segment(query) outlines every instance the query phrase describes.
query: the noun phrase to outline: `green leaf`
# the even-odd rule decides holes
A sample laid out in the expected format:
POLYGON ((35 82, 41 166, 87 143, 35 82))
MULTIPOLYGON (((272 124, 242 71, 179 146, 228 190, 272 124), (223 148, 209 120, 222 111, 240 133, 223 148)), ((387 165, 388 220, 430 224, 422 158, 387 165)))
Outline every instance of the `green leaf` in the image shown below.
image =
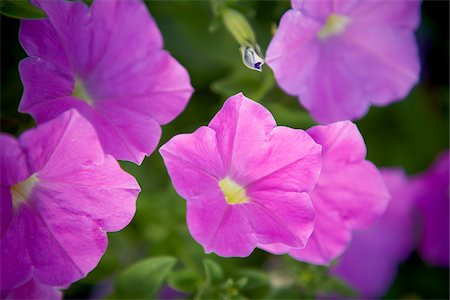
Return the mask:
POLYGON ((14 18, 27 19, 38 19, 47 17, 45 13, 40 9, 33 5, 27 0, 0 0, 0 13, 6 16, 14 18))
POLYGON ((210 285, 220 282, 223 278, 224 275, 222 269, 220 265, 214 261, 210 259, 204 259, 203 263, 204 265, 205 275, 207 283, 210 285))
POLYGON ((195 292, 197 288, 197 284, 199 279, 197 275, 197 273, 192 270, 188 269, 183 270, 171 272, 166 282, 170 285, 169 286, 175 289, 185 292, 195 292))
POLYGON ((222 96, 223 99, 227 99, 231 95, 233 95, 239 92, 243 92, 245 96, 259 102, 274 86, 275 82, 271 71, 263 66, 263 73, 257 72, 244 68, 240 64, 232 73, 227 76, 212 83, 211 88, 212 91, 222 96))
POLYGON ((356 297, 357 295, 356 291, 354 290, 348 285, 343 281, 338 278, 331 276, 324 280, 323 283, 318 288, 318 290, 322 292, 324 294, 337 294, 348 297, 356 297))
POLYGON ((146 298, 154 298, 154 297, 164 282, 164 281, 176 263, 176 259, 172 257, 164 256, 154 257, 138 262, 121 272, 116 279, 116 291, 118 296, 131 299, 146 298))
POLYGON ((235 273, 239 279, 235 284, 240 288, 240 292, 245 296, 253 298, 265 298, 270 290, 270 279, 267 273, 255 270, 247 269, 245 270, 241 270, 235 273), (243 278, 247 279, 244 285, 244 281, 243 278), (242 285, 242 287, 239 286, 242 285))

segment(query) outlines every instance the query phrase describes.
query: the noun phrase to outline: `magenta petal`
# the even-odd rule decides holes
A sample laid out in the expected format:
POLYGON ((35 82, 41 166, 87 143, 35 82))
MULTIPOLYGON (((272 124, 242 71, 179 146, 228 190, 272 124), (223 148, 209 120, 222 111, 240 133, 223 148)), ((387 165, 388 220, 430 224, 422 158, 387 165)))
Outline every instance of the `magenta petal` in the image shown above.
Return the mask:
POLYGON ((318 201, 325 202, 339 211, 341 219, 354 229, 363 229, 373 224, 383 213, 390 199, 390 195, 378 170, 372 163, 364 160, 366 149, 361 134, 353 123, 346 121, 324 126, 315 126, 307 131, 322 147, 322 171, 318 184, 312 193, 313 205, 318 201), (321 199, 316 201, 316 197, 321 199))
MULTIPOLYGON (((273 38, 266 53, 266 61, 272 69, 279 85, 288 93, 292 95, 298 95, 303 93, 307 90, 311 80, 311 71, 318 65, 320 45, 316 41, 316 32, 320 29, 320 24, 316 20, 304 17, 299 11, 294 10, 290 10, 282 16, 277 33, 273 38)), ((308 108, 311 104, 301 102, 308 108)))
POLYGON ((33 270, 32 261, 27 250, 27 241, 29 234, 26 224, 29 212, 28 208, 22 207, 15 214, 9 226, 2 236, 0 242, 1 263, 0 274, 0 290, 10 290, 27 282, 33 276, 33 270))
POLYGON ((259 104, 247 98, 241 93, 231 97, 227 100, 222 108, 214 117, 211 121, 208 126, 216 132, 216 136, 219 153, 222 159, 225 168, 230 176, 244 185, 250 182, 254 174, 239 174, 244 170, 250 172, 262 163, 264 158, 260 154, 264 152, 269 144, 261 144, 267 137, 268 133, 277 125, 269 111, 259 104))
POLYGON ((25 154, 14 137, 2 133, 0 136, 0 156, 1 186, 11 186, 25 179, 32 174, 28 168, 25 154))
POLYGON ((111 156, 107 156, 102 164, 70 169, 64 174, 40 176, 42 183, 39 183, 39 188, 44 189, 47 193, 45 201, 52 202, 62 210, 66 210, 68 214, 76 215, 84 215, 97 222, 101 226, 102 230, 109 231, 117 231, 127 226, 133 217, 135 212, 135 201, 140 191, 139 186, 134 178, 121 170, 119 165, 111 156))
POLYGON ((349 121, 342 121, 326 126, 314 126, 307 130, 307 132, 316 142, 322 146, 322 155, 324 159, 323 164, 331 164, 335 162, 358 162, 365 159, 366 153, 366 147, 363 138, 356 125, 349 121))
POLYGON ((324 265, 329 264, 331 260, 343 253, 343 252, 347 247, 351 239, 351 231, 347 224, 344 223, 339 212, 335 208, 327 206, 327 204, 320 201, 315 201, 317 198, 316 194, 311 194, 311 198, 313 199, 314 207, 317 216, 314 223, 314 230, 305 248, 301 249, 292 249, 289 253, 291 256, 299 260, 315 264, 324 265))
POLYGON ((134 163, 142 162, 147 154, 153 152, 157 145, 161 136, 161 129, 158 123, 152 118, 141 113, 129 110, 116 104, 105 105, 102 102, 95 111, 99 113, 90 120, 97 131, 100 137, 105 153, 108 153, 118 159, 131 159, 134 163))
POLYGON ((225 257, 247 257, 254 250, 256 242, 251 225, 249 223, 245 211, 242 207, 230 206, 226 204, 223 194, 218 190, 215 195, 201 197, 187 203, 187 221, 189 229, 192 235, 197 242, 203 245, 206 253, 213 253, 225 257))
POLYGON ((392 196, 392 199, 385 213, 379 222, 367 230, 355 233, 354 237, 349 247, 332 270, 332 274, 338 276, 358 291, 365 298, 379 298, 387 291, 395 276, 398 265, 410 255, 416 243, 415 232, 416 226, 414 210, 414 201, 417 191, 416 186, 409 181, 402 170, 392 169, 385 169, 381 172, 392 196))
POLYGON ((184 198, 200 196, 213 187, 218 187, 217 182, 226 176, 222 161, 218 155, 218 151, 215 131, 208 127, 201 127, 193 133, 177 135, 164 145, 159 150, 163 157, 170 176, 178 193, 184 198))
POLYGON ((107 246, 106 232, 102 231, 98 224, 86 216, 67 213, 64 209, 51 202, 42 200, 47 198, 51 199, 55 197, 52 192, 36 186, 31 197, 33 209, 26 209, 26 224, 28 233, 27 238, 27 247, 34 266, 34 276, 39 282, 49 285, 61 286, 69 284, 82 278, 97 265, 107 246))
POLYGON ((322 147, 322 170, 317 184, 310 194, 316 213, 315 228, 310 240, 304 249, 291 250, 290 254, 297 259, 319 264, 326 264, 341 254, 346 248, 350 240, 352 230, 366 228, 374 224, 383 214, 391 197, 379 172, 373 164, 364 160, 365 154, 365 145, 360 133, 355 125, 347 121, 335 123, 327 126, 315 126, 307 131, 322 147))
POLYGON ((185 69, 166 51, 161 51, 150 56, 149 57, 156 61, 151 62, 152 68, 146 67, 146 71, 152 71, 147 77, 140 74, 138 78, 131 80, 128 73, 123 72, 117 75, 102 81, 103 87, 94 77, 92 85, 96 87, 94 91, 99 103, 107 109, 109 104, 116 103, 118 108, 122 107, 141 114, 149 116, 161 124, 165 124, 171 121, 183 111, 193 91, 189 81, 189 77, 185 69), (126 74, 127 78, 123 79, 118 75, 126 74), (129 95, 130 90, 135 91, 134 95, 129 95), (142 87, 146 87, 144 91, 138 92, 142 87), (129 86, 132 84, 136 86, 129 86))
POLYGON ((248 217, 255 233, 255 237, 259 247, 268 244, 275 244, 279 243, 289 247, 300 248, 304 247, 313 230, 314 212, 310 198, 307 193, 298 193, 294 191, 276 190, 278 189, 266 190, 257 191, 258 187, 254 186, 248 190, 249 195, 252 199, 252 204, 245 207, 248 217))
POLYGON ((10 187, 11 186, 25 179, 31 175, 27 164, 25 154, 19 145, 16 139, 6 134, 0 134, 0 175, 1 182, 0 217, 1 224, 0 231, 2 237, 12 218, 12 201, 10 187))
MULTIPOLYGON (((406 97, 411 89, 419 80, 420 68, 420 63, 416 39, 413 31, 402 28, 397 29, 380 27, 366 28, 355 21, 354 26, 350 26, 346 32, 342 35, 342 50, 348 53, 346 59, 342 59, 342 63, 346 62, 347 67, 353 65, 352 74, 352 79, 361 84, 362 96, 375 105, 386 105, 392 102, 401 100, 406 97), (370 77, 364 72, 361 70, 370 70, 370 77)), ((394 1, 397 2, 410 2, 408 1, 394 1)))
POLYGON ((62 208, 66 208, 68 212, 81 213, 99 222, 103 229, 107 231, 114 231, 122 229, 131 221, 135 211, 135 200, 140 190, 139 186, 134 178, 122 170, 118 164, 112 157, 104 155, 96 134, 91 125, 75 111, 71 110, 65 113, 56 121, 46 123, 37 128, 24 133, 20 139, 22 145, 26 150, 31 162, 38 174, 40 181, 38 186, 54 193, 45 201, 53 201, 62 208), (43 135, 48 139, 42 139, 43 135))
POLYGON ((392 1, 390 0, 373 0, 369 1, 352 1, 355 3, 349 9, 340 11, 345 12, 351 17, 356 19, 359 24, 379 26, 394 26, 404 28, 414 29, 418 27, 420 22, 420 12, 421 0, 392 1))
POLYGON ((0 226, 1 224, 0 231, 0 238, 4 233, 8 227, 12 218, 12 200, 10 188, 9 186, 5 186, 1 185, 1 189, 0 210, 0 226))
POLYGON ((40 300, 38 299, 55 300, 62 299, 64 294, 55 287, 41 284, 36 279, 32 279, 25 283, 24 285, 20 286, 9 292, 7 299, 33 299, 40 300))
MULTIPOLYGON (((337 1, 331 0, 310 1, 306 0, 291 0, 291 4, 294 9, 298 10, 307 15, 313 17, 318 18, 322 18, 322 19, 332 12, 337 1)), ((352 1, 347 0, 348 3, 352 1)))
POLYGON ((325 202, 340 212, 341 220, 345 222, 353 229, 364 229, 368 227, 378 220, 383 213, 390 199, 390 195, 378 170, 373 164, 367 161, 359 162, 361 163, 345 166, 339 166, 343 169, 339 170, 337 166, 335 170, 324 170, 318 184, 311 194, 314 204, 318 201, 325 202))
POLYGON ((248 184, 249 189, 255 185, 264 190, 277 189, 282 186, 285 191, 289 190, 295 192, 306 192, 311 190, 314 186, 320 174, 321 162, 321 147, 304 131, 280 126, 273 129, 270 134, 266 151, 260 154, 264 158, 264 162, 254 167, 252 171, 252 182, 248 184))
POLYGON ((449 204, 450 200, 449 193, 449 152, 445 151, 436 161, 430 169, 417 177, 416 181, 419 187, 417 194, 417 201, 423 221, 423 232, 422 239, 419 246, 419 252, 424 260, 429 263, 435 265, 445 267, 449 267, 449 226, 445 225, 449 223, 449 204))
POLYGON ((20 137, 19 142, 27 155, 29 164, 33 172, 39 171, 40 176, 45 177, 61 177, 70 172, 79 165, 83 165, 83 163, 96 164, 104 162, 104 155, 95 131, 91 125, 75 110, 71 110, 66 112, 59 117, 38 127, 27 131, 20 137))

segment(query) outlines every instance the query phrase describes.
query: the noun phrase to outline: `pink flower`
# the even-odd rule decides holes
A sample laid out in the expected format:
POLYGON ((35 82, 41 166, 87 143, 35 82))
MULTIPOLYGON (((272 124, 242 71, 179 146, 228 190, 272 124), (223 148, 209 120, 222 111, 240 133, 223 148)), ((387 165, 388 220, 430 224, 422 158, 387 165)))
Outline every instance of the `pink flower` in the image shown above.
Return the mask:
POLYGON ((255 248, 265 244, 277 243, 298 248, 304 247, 313 229, 314 212, 307 192, 313 188, 320 171, 320 148, 305 131, 278 126, 269 111, 259 104, 245 97, 241 93, 229 98, 221 109, 207 126, 201 127, 191 134, 177 135, 159 149, 176 190, 187 202, 187 223, 193 238, 202 245, 207 253, 214 252, 221 256, 247 257, 255 248))
POLYGON ((292 0, 292 9, 283 15, 277 32, 267 50, 266 62, 273 69, 277 82, 287 93, 298 96, 301 103, 318 122, 325 123, 343 120, 360 118, 366 114, 370 105, 383 106, 402 99, 406 96, 419 78, 420 65, 417 46, 414 32, 420 21, 420 0, 358 0, 348 1, 326 0, 292 0))
POLYGON ((301 249, 293 249, 279 245, 271 245, 263 248, 278 254, 287 252, 293 257, 299 260, 316 264, 327 264, 344 252, 350 242, 353 230, 365 229, 374 224, 382 216, 390 198, 389 193, 377 168, 370 162, 365 160, 366 152, 364 141, 356 126, 348 121, 344 121, 325 126, 315 126, 307 131, 316 142, 322 146, 322 169, 316 187, 309 193, 316 213, 314 230, 305 248, 301 249))
POLYGON ((61 291, 59 291, 56 287, 44 285, 40 284, 36 279, 30 279, 29 281, 22 285, 10 291, 7 291, 7 298, 2 295, 2 299, 6 298, 7 299, 22 299, 53 300, 62 299, 63 295, 61 291))
POLYGON ((75 108, 96 128, 103 150, 117 159, 129 160, 139 164, 156 148, 161 134, 160 125, 168 123, 183 111, 193 91, 187 72, 170 54, 162 49, 163 45, 161 34, 143 2, 136 0, 95 0, 90 7, 80 1, 64 1, 60 0, 48 1, 34 0, 36 4, 46 12, 48 19, 38 20, 22 20, 20 31, 20 42, 29 56, 21 61, 19 68, 24 87, 24 93, 19 107, 19 111, 29 113, 40 123, 51 119, 70 108, 75 108))
POLYGON ((117 231, 125 227, 131 220, 135 211, 135 202, 140 190, 139 186, 133 177, 123 171, 112 156, 104 154, 95 131, 89 122, 72 109, 54 119, 26 132, 18 140, 6 134, 0 135, 1 183, 1 237, 0 244, 1 254, 0 287, 2 291, 16 289, 25 284, 26 289, 47 285, 58 287, 65 286, 83 277, 95 267, 106 250, 107 244, 106 232, 117 231))
POLYGON ((387 291, 395 278, 398 265, 410 255, 416 244, 416 228, 415 199, 417 188, 406 176, 402 170, 394 169, 382 169, 381 173, 392 196, 389 206, 380 221, 367 230, 355 233, 352 241, 349 247, 339 260, 337 265, 332 270, 332 274, 342 279, 359 292, 360 296, 373 299, 382 297, 387 291))
POLYGON ((445 151, 437 160, 430 170, 416 177, 417 184, 419 185, 419 190, 417 193, 417 199, 421 214, 423 223, 423 232, 422 239, 419 246, 419 252, 423 259, 430 264, 445 267, 449 267, 449 186, 449 152, 445 151))

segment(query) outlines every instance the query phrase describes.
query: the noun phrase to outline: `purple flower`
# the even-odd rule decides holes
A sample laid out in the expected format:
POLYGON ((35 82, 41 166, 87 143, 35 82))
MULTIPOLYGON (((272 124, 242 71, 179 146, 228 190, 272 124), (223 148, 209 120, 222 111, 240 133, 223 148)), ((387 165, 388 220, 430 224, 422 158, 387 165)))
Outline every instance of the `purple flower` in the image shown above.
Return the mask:
POLYGON ((344 121, 325 126, 315 126, 307 131, 316 142, 322 146, 322 170, 317 184, 310 194, 316 214, 314 230, 305 248, 301 249, 292 249, 279 245, 270 245, 264 249, 278 254, 287 252, 296 259, 316 264, 326 264, 344 252, 350 241, 353 230, 367 228, 376 222, 384 212, 390 198, 388 191, 378 170, 371 162, 365 160, 366 152, 364 141, 356 126, 348 121, 344 121))
MULTIPOLYGON (((1 183, 1 236, 0 245, 1 251, 0 290, 13 290, 29 281, 34 280, 41 285, 49 285, 57 287, 65 286, 83 277, 95 267, 106 250, 107 244, 106 232, 117 231, 125 227, 131 220, 135 211, 135 202, 140 190, 139 186, 133 177, 123 171, 112 156, 104 154, 95 131, 89 122, 79 115, 77 111, 71 109, 54 119, 26 132, 18 140, 6 134, 0 135, 1 183)), ((24 286, 28 289, 35 281, 24 286)))
POLYGON ((41 299, 50 300, 57 300, 63 298, 62 292, 57 289, 56 287, 44 285, 40 283, 34 279, 30 279, 29 281, 22 285, 12 290, 5 293, 5 295, 2 295, 2 299, 6 298, 7 299, 32 299, 43 300, 41 299))
POLYGON ((95 0, 90 7, 81 2, 72 2, 59 0, 49 1, 34 0, 36 4, 46 12, 48 19, 40 20, 23 20, 20 29, 20 42, 29 56, 21 61, 19 68, 24 87, 24 93, 19 107, 19 111, 29 113, 40 123, 51 119, 70 108, 75 108, 93 125, 97 132, 104 151, 118 159, 129 160, 139 164, 156 148, 161 134, 160 125, 168 123, 182 112, 193 91, 187 71, 167 52, 162 50, 163 44, 161 34, 143 2, 135 0, 95 0))
POLYGON ((423 259, 430 264, 445 267, 449 266, 449 187, 449 154, 447 150, 437 160, 430 170, 416 177, 419 188, 417 195, 418 206, 421 213, 423 224, 423 232, 422 239, 419 246, 419 252, 423 259))
POLYGON ((201 127, 191 134, 177 135, 159 149, 176 190, 187 202, 187 221, 190 232, 196 241, 202 245, 207 253, 214 252, 219 255, 227 257, 231 256, 244 257, 249 255, 255 248, 265 244, 277 243, 298 248, 304 247, 313 229, 314 212, 307 192, 313 188, 320 171, 320 157, 321 149, 305 131, 278 126, 269 111, 259 104, 245 97, 241 93, 229 98, 221 109, 207 126, 201 127))
POLYGON ((383 169, 381 173, 387 185, 392 197, 386 212, 378 223, 367 230, 355 233, 352 241, 349 247, 339 260, 337 265, 332 270, 332 274, 342 279, 359 292, 360 296, 367 298, 378 298, 384 295, 387 291, 395 277, 398 265, 406 259, 414 249, 416 242, 415 234, 416 230, 415 199, 417 189, 408 179, 403 171, 398 169, 383 169))
POLYGON ((360 118, 366 114, 370 104, 382 106, 404 98, 419 78, 420 65, 417 46, 414 32, 420 21, 420 0, 358 0, 348 1, 326 0, 292 0, 292 9, 283 15, 278 30, 267 51, 266 62, 273 70, 278 83, 287 93, 298 96, 303 106, 310 111, 316 121, 323 123, 360 118))

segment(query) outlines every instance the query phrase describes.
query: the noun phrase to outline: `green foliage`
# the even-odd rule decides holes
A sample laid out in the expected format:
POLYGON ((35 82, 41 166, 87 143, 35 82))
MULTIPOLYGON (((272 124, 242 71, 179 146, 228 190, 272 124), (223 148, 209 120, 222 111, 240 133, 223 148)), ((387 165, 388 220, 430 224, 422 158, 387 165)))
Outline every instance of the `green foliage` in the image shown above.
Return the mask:
POLYGON ((136 263, 123 271, 116 277, 116 292, 118 297, 128 298, 130 299, 155 298, 156 294, 161 287, 165 280, 176 263, 176 259, 172 257, 165 256, 153 257, 136 263))
POLYGON ((6 16, 14 18, 23 19, 36 19, 45 18, 46 14, 40 9, 33 5, 27 0, 0 0, 0 13, 6 16))

